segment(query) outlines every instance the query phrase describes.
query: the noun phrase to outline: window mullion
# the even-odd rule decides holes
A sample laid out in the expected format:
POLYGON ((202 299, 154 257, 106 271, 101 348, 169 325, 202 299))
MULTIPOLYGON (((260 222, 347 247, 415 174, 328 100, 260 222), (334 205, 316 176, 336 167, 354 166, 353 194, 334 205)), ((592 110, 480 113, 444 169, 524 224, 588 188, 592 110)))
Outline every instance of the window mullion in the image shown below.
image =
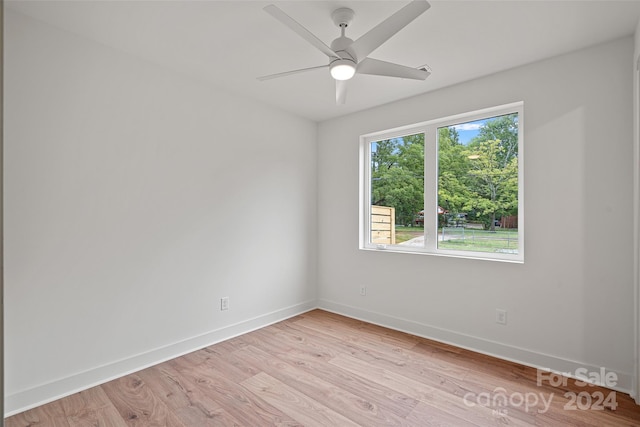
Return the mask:
POLYGON ((433 126, 428 126, 425 131, 425 142, 424 169, 425 173, 424 186, 424 204, 425 212, 424 216, 425 236, 425 249, 430 252, 434 252, 437 248, 437 225, 438 221, 437 214, 437 178, 438 174, 437 167, 437 127, 433 126))
POLYGON ((360 218, 364 219, 361 224, 360 231, 360 244, 362 248, 370 246, 371 226, 371 176, 370 172, 371 162, 371 158, 369 146, 370 142, 365 139, 361 141, 360 148, 360 157, 362 160, 360 167, 360 177, 361 181, 359 186, 361 194, 360 195, 361 204, 360 209, 360 218))

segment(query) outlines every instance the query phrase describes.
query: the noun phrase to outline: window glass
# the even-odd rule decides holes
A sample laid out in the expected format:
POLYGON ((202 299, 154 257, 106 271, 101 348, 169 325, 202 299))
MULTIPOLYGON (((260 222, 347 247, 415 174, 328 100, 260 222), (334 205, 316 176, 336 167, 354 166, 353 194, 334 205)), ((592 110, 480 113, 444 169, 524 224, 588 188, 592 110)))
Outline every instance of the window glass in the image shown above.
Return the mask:
POLYGON ((504 115, 438 128, 438 232, 437 247, 441 249, 451 249, 463 251, 518 253, 518 113, 504 115))
POLYGON ((361 249, 389 249, 393 251, 435 253, 446 255, 518 261, 523 261, 523 213, 522 102, 417 124, 393 130, 384 131, 361 138, 361 181, 363 185, 361 193, 361 249))
POLYGON ((410 240, 424 235, 424 219, 422 215, 424 208, 424 133, 409 135, 375 141, 370 144, 371 169, 370 173, 371 183, 370 187, 371 191, 371 233, 370 242, 374 244, 401 244, 410 240))

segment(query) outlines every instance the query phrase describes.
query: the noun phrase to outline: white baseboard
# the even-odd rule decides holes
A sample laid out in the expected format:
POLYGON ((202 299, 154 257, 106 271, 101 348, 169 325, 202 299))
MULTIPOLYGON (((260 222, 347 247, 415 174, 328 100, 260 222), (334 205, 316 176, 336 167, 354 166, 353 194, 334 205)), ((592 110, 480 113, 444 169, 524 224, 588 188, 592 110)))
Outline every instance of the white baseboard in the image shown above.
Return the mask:
MULTIPOLYGON (((217 329, 210 332, 118 361, 35 387, 5 396, 5 417, 7 417, 123 376, 220 342, 255 330, 317 308, 385 327, 441 342, 528 366, 557 373, 570 373, 582 368, 590 372, 600 372, 600 367, 586 364, 455 332, 409 320, 370 311, 326 300, 319 300, 302 303, 217 329)), ((630 394, 632 377, 630 373, 612 371, 607 369, 607 372, 615 372, 618 380, 614 390, 630 394)))
MULTIPOLYGON (((338 314, 396 330, 469 350, 546 371, 576 377, 568 373, 576 373, 580 369, 588 373, 600 373, 601 367, 566 359, 492 341, 428 325, 410 320, 366 310, 327 300, 321 299, 318 302, 318 308, 338 314)), ((617 376, 617 384, 613 387, 607 387, 630 395, 632 380, 632 374, 625 372, 618 372, 607 368, 605 372, 614 372, 617 376)), ((599 383, 597 385, 607 386, 599 383)))
POLYGON ((317 308, 316 301, 308 301, 230 325, 178 342, 105 365, 64 378, 5 396, 5 417, 10 416, 109 381, 200 349, 208 346, 252 331, 317 308))

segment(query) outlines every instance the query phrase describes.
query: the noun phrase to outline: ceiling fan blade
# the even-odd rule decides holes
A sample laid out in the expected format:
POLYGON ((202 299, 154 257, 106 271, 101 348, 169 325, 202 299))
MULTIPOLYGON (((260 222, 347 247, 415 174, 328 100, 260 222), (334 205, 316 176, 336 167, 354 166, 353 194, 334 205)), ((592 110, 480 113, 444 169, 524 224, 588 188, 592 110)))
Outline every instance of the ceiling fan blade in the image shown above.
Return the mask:
POLYGON ((340 56, 308 30, 276 6, 272 4, 264 7, 264 10, 289 28, 318 49, 324 53, 330 58, 335 58, 340 59, 340 56))
POLYGON ((375 75, 404 78, 420 80, 425 80, 431 73, 425 68, 413 68, 397 64, 370 58, 366 58, 357 65, 357 73, 375 75))
POLYGON ((323 66, 319 66, 301 69, 294 70, 280 73, 257 77, 258 80, 263 81, 273 79, 290 75, 294 74, 301 73, 318 69, 328 68, 330 66, 328 65, 321 65, 323 66))
POLYGON ((372 52, 399 31, 431 7, 427 0, 413 0, 413 1, 389 17, 355 41, 351 47, 358 58, 365 58, 372 52))
POLYGON ((344 105, 346 101, 347 87, 347 80, 336 80, 336 104, 343 105, 344 105))

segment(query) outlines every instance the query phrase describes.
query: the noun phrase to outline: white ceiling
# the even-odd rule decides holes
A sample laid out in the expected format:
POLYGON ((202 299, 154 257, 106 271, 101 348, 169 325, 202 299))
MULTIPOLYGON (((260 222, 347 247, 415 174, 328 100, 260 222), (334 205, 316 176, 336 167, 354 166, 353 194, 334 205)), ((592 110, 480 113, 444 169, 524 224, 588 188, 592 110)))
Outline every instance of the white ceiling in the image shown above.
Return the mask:
MULTIPOLYGON (((632 34, 640 18, 640 1, 521 1, 431 1, 431 8, 369 56, 414 67, 428 64, 434 72, 425 82, 359 74, 350 81, 346 105, 336 106, 334 82, 324 69, 262 82, 256 80, 257 76, 326 64, 328 58, 261 9, 271 2, 231 1, 31 1, 5 1, 9 8, 213 85, 266 103, 316 121, 320 121, 423 93, 499 71, 632 34)), ((272 1, 327 44, 340 35, 329 15, 337 7, 351 7, 355 12, 355 17, 346 34, 354 40, 407 3, 407 1, 272 1)))

